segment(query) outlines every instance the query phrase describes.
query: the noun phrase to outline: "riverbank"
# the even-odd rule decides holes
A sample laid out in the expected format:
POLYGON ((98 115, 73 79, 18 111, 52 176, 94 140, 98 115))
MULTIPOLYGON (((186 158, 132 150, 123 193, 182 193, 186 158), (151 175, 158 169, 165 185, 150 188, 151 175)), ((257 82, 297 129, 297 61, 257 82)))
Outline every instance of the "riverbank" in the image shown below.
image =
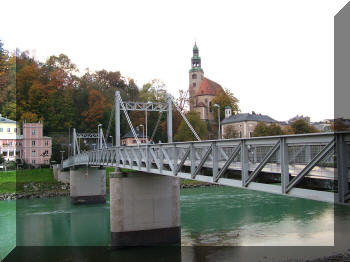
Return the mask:
MULTIPOLYGON (((33 169, 13 171, 4 172, 0 172, 0 200, 28 199, 37 198, 44 198, 60 196, 68 196, 70 192, 70 188, 69 184, 65 184, 57 181, 54 178, 52 169, 45 168, 47 169, 33 169)), ((217 186, 213 184, 185 179, 180 179, 180 188, 191 188, 217 186)), ((109 191, 109 173, 115 170, 112 168, 106 168, 106 184, 107 194, 109 191)), ((128 170, 124 171, 128 173, 128 170)))

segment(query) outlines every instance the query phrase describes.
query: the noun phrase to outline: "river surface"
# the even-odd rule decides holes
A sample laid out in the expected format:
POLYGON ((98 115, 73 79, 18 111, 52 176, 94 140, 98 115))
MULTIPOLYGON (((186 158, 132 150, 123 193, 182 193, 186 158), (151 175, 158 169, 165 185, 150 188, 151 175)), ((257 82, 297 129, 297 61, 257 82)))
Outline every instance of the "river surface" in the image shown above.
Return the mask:
MULTIPOLYGON (((225 187, 207 187, 203 188, 181 189, 181 216, 182 246, 303 246, 334 246, 334 206, 326 203, 247 190, 225 187)), ((58 197, 56 198, 9 201, 0 201, 0 259, 4 258, 15 245, 22 246, 108 246, 110 242, 109 209, 109 198, 106 204, 86 205, 71 205, 69 197, 58 197)), ((341 207, 341 221, 350 221, 350 211, 348 207, 341 207)), ((328 248, 320 248, 321 254, 328 248)))

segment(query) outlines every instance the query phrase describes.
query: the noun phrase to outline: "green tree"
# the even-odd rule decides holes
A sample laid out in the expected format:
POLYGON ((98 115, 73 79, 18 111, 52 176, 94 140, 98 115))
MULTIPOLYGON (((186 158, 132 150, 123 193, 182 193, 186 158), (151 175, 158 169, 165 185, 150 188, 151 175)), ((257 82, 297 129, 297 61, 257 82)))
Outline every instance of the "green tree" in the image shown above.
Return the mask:
MULTIPOLYGON (((198 113, 193 111, 188 113, 187 113, 186 117, 201 139, 206 139, 208 134, 208 132, 207 127, 205 122, 201 121, 198 113)), ((179 127, 176 132, 175 137, 174 135, 174 140, 179 142, 184 141, 195 141, 197 140, 188 126, 184 120, 183 119, 179 127)))
POLYGON ((162 81, 155 79, 150 82, 151 83, 146 83, 142 88, 139 94, 139 96, 140 100, 146 102, 150 101, 153 102, 165 102, 166 100, 166 87, 165 85, 162 81))
POLYGON ((226 139, 235 138, 239 137, 239 136, 237 132, 233 126, 231 125, 229 125, 225 127, 225 132, 223 134, 223 138, 226 139))
POLYGON ((267 136, 268 136, 268 134, 267 125, 263 122, 259 122, 261 123, 258 123, 254 130, 253 135, 254 137, 267 136))
POLYGON ((220 116, 222 120, 225 116, 225 107, 228 106, 232 109, 232 114, 236 114, 236 113, 240 112, 240 110, 238 104, 239 101, 229 89, 225 89, 225 91, 224 91, 220 89, 220 90, 217 91, 216 95, 211 102, 212 110, 213 110, 215 119, 217 120, 218 116, 217 112, 218 108, 213 105, 218 104, 220 107, 220 116))
POLYGON ((301 119, 294 121, 291 125, 292 130, 293 128, 294 134, 317 133, 320 132, 314 127, 310 125, 305 121, 302 119, 301 119))
POLYGON ((280 126, 274 123, 273 123, 270 125, 268 125, 262 122, 258 123, 254 130, 253 135, 254 137, 267 136, 273 136, 282 135, 284 134, 283 131, 280 126))

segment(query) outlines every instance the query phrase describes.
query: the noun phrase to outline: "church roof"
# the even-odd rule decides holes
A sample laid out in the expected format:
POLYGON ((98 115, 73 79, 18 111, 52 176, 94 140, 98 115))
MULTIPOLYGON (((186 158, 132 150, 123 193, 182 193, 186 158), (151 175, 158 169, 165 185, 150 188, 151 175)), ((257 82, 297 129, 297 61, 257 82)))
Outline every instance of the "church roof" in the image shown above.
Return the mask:
POLYGON ((221 86, 217 83, 209 79, 204 77, 200 84, 200 85, 195 95, 197 96, 204 95, 210 95, 215 96, 218 90, 223 90, 221 86))

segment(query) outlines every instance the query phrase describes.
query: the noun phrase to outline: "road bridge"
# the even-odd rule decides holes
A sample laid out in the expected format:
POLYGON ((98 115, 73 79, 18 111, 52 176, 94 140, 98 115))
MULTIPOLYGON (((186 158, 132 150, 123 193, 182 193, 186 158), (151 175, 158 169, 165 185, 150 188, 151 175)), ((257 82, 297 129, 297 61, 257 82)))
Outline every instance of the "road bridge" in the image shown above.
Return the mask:
MULTIPOLYGON (((73 203, 105 202, 105 167, 114 167, 116 171, 110 175, 110 187, 111 237, 113 246, 146 245, 164 243, 178 243, 180 239, 179 178, 189 179, 222 185, 261 191, 334 203, 348 203, 350 198, 349 183, 349 164, 350 132, 327 133, 231 139, 206 141, 198 141, 173 143, 172 138, 172 103, 169 97, 167 103, 147 103, 123 102, 117 91, 115 101, 116 145, 108 148, 104 142, 102 129, 99 129, 99 141, 97 149, 81 153, 75 141, 73 155, 62 162, 62 172, 70 172, 71 194, 73 203), (141 144, 128 115, 127 110, 147 110, 167 112, 168 131, 168 143, 150 144, 141 144), (137 142, 136 146, 120 146, 120 113, 122 109, 137 142), (138 173, 122 174, 119 168, 127 168, 138 173)), ((184 115, 179 111, 198 140, 198 136, 184 115)), ((79 137, 75 133, 73 141, 79 137)))

